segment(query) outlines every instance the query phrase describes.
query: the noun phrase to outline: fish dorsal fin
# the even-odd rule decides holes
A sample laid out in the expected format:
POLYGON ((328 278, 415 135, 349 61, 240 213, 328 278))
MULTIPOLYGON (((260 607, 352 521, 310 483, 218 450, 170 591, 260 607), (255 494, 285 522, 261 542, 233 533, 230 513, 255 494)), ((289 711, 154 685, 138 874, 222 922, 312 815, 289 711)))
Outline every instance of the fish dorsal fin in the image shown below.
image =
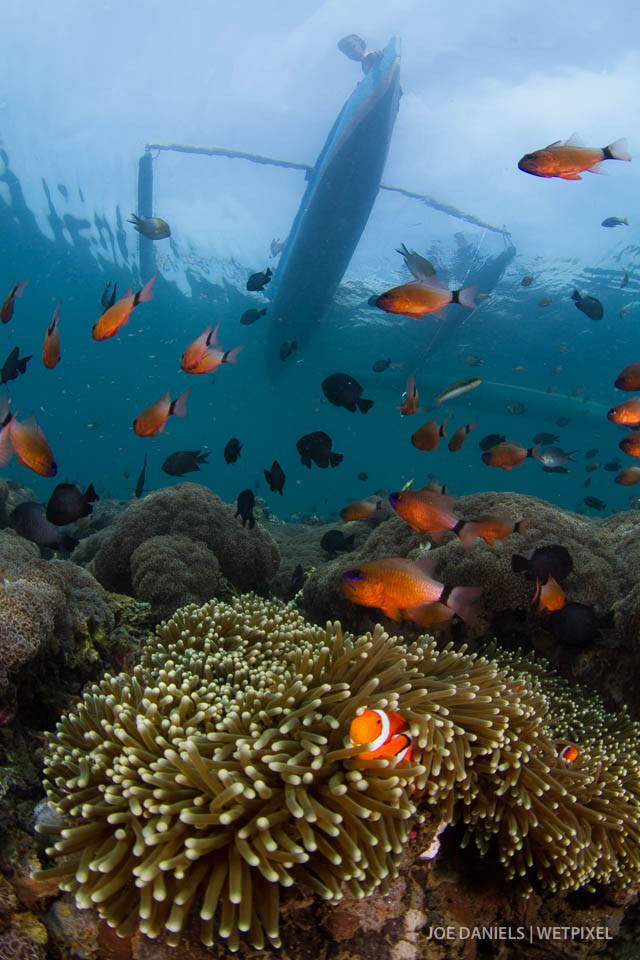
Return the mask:
POLYGON ((432 579, 439 561, 439 559, 435 556, 430 555, 425 557, 420 557, 412 562, 412 566, 418 569, 420 573, 432 579))
POLYGON ((558 146, 562 145, 563 142, 561 140, 557 140, 547 145, 548 146, 544 149, 551 149, 558 146))
POLYGON ((565 146, 584 147, 585 143, 584 141, 577 132, 573 132, 570 137, 566 140, 564 144, 565 146))
POLYGON ((41 428, 38 424, 35 418, 35 415, 31 414, 23 422, 22 420, 21 426, 35 432, 36 433, 41 436, 45 436, 41 428))

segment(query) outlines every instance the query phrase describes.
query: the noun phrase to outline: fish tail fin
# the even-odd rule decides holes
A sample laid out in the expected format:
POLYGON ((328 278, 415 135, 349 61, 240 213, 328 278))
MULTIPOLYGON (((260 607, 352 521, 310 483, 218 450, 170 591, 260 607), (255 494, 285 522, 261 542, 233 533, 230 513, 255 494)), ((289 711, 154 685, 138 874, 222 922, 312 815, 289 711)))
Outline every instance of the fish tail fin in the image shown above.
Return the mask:
POLYGON ((542 446, 541 444, 537 444, 527 450, 527 457, 539 459, 541 454, 542 446))
POLYGON ((413 622, 426 628, 433 628, 448 622, 452 619, 454 613, 453 609, 442 603, 436 601, 411 608, 405 610, 406 616, 413 622))
POLYGON ((472 521, 467 521, 461 520, 454 530, 461 542, 463 549, 467 552, 473 548, 476 540, 480 535, 478 522, 472 521))
POLYGON ((235 363, 238 355, 245 345, 240 345, 230 350, 225 352, 222 359, 222 363, 235 363))
POLYGON ((480 597, 483 591, 483 587, 467 587, 459 586, 452 589, 447 600, 448 607, 452 610, 466 623, 470 626, 478 626, 480 619, 480 610, 478 609, 480 597))
POLYGON ((152 287, 158 275, 156 272, 143 287, 142 289, 137 292, 134 298, 134 307, 140 303, 149 301, 153 299, 152 287))
MULTIPOLYGON (((332 452, 329 455, 329 460, 331 467, 334 467, 341 463, 344 455, 332 452)), ((311 465, 309 462, 309 466, 311 465)))
POLYGON ((363 398, 357 399, 357 406, 361 413, 366 414, 370 410, 373 405, 374 401, 363 398))
POLYGON ((469 286, 458 291, 458 302, 464 306, 473 309, 477 308, 477 304, 474 299, 478 292, 478 286, 469 286))
POLYGON ((87 489, 84 495, 84 499, 87 503, 92 502, 98 501, 100 499, 94 487, 92 482, 87 489))
POLYGON ((270 267, 269 266, 265 272, 265 276, 271 277, 272 276, 272 272, 270 267))
POLYGON ((208 464, 208 457, 211 451, 207 451, 203 453, 199 453, 196 457, 196 462, 201 463, 208 464))
POLYGON ((20 298, 22 295, 28 283, 28 280, 23 280, 18 283, 15 287, 13 293, 13 298, 20 298))
POLYGON ((627 161, 631 161, 631 156, 628 151, 627 142, 625 138, 621 138, 606 146, 603 151, 606 159, 614 159, 627 161))
POLYGON ((578 290, 576 289, 575 288, 571 296, 571 299, 577 302, 581 300, 582 296, 578 290))
POLYGON ((170 406, 170 415, 173 415, 183 417, 187 415, 187 403, 189 395, 191 391, 189 388, 173 401, 170 406))
POLYGON ((141 222, 139 216, 132 212, 131 215, 131 219, 128 219, 127 222, 133 224, 137 228, 141 222))
POLYGON ((20 359, 16 365, 19 372, 22 374, 26 373, 27 363, 33 356, 29 355, 20 359))

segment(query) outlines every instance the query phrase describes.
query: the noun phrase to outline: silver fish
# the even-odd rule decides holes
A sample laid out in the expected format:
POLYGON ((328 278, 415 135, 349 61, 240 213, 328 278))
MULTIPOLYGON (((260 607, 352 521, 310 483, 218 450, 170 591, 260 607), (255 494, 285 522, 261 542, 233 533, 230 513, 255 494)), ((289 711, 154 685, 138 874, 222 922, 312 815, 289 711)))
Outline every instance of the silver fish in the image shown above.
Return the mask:
POLYGON ((574 462, 574 455, 576 451, 567 452, 557 446, 548 446, 541 451, 539 459, 545 467, 554 469, 560 467, 568 461, 574 462))
POLYGON ((403 242, 400 247, 395 249, 404 259, 407 266, 416 280, 420 281, 427 280, 436 275, 436 270, 431 262, 414 251, 408 249, 403 242))
POLYGON ((467 378, 456 382, 450 385, 435 397, 434 401, 436 405, 440 405, 453 399, 477 387, 483 382, 481 378, 467 378))

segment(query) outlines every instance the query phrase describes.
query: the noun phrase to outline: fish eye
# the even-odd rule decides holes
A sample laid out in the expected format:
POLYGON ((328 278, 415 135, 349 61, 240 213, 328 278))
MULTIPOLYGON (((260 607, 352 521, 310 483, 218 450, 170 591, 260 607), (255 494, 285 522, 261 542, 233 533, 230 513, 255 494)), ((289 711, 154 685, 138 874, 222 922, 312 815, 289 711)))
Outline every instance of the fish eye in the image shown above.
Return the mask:
POLYGON ((360 581, 364 579, 361 572, 357 567, 353 569, 349 570, 342 574, 341 581, 350 580, 360 581))

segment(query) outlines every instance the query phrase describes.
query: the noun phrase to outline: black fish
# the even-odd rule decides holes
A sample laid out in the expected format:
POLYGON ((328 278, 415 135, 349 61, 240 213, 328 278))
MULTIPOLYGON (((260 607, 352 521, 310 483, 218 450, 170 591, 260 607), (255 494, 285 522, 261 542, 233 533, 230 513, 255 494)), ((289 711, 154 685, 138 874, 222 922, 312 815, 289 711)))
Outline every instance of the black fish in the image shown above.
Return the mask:
POLYGON ((584 503, 589 507, 596 510, 601 511, 605 510, 607 506, 605 502, 600 499, 592 496, 588 496, 583 499, 584 503))
POLYGON ((168 456, 163 463, 161 467, 162 471, 171 476, 182 476, 187 473, 200 471, 199 464, 208 464, 207 459, 211 451, 201 453, 200 449, 194 451, 178 451, 168 456))
POLYGON ((528 276, 523 277, 521 281, 521 285, 527 287, 525 286, 530 286, 534 281, 534 277, 530 275, 526 275, 528 276))
POLYGON ((335 373, 324 379, 321 386, 324 394, 331 404, 347 409, 351 412, 356 412, 356 407, 365 415, 372 406, 373 402, 362 397, 363 387, 350 375, 342 373, 335 373))
POLYGON ((346 552, 352 550, 354 545, 354 533, 346 537, 341 530, 333 530, 324 534, 320 541, 320 546, 329 556, 332 560, 340 552, 346 552))
POLYGON ((239 458, 242 447, 241 442, 236 438, 232 438, 227 444, 224 449, 224 459, 227 464, 236 462, 239 458))
POLYGON ((282 362, 286 361, 292 354, 297 348, 297 341, 286 340, 281 344, 279 352, 279 357, 282 362))
POLYGON ((604 464, 603 469, 608 472, 612 472, 620 470, 621 466, 621 462, 615 460, 604 464))
POLYGON ((373 372, 379 373, 383 372, 389 368, 398 369, 401 365, 392 363, 391 358, 385 359, 380 359, 374 362, 372 366, 373 372))
POLYGON ((256 521, 252 511, 255 504, 255 497, 252 489, 246 489, 239 494, 237 500, 237 509, 234 517, 242 517, 242 525, 245 526, 248 520, 249 525, 249 529, 254 529, 256 521))
POLYGON ((543 465, 541 469, 545 472, 553 473, 558 474, 570 474, 571 470, 561 465, 551 466, 547 465, 543 465))
POLYGON ((332 452, 332 439, 322 431, 315 431, 301 437, 296 443, 296 447, 303 465, 310 469, 312 460, 319 468, 336 467, 343 459, 343 455, 332 452))
POLYGON ((259 310, 255 308, 251 308, 243 313, 240 319, 240 323, 244 325, 250 325, 256 322, 261 316, 265 315, 267 311, 266 308, 259 310))
POLYGON ((592 320, 597 321, 602 320, 604 312, 602 304, 597 298, 590 296, 583 297, 577 289, 572 293, 572 298, 575 302, 575 306, 582 312, 592 320))
POLYGON ((553 444, 559 441, 560 437, 556 435, 546 432, 538 432, 533 438, 534 444, 539 444, 544 445, 553 444))
POLYGON ((283 495, 283 488, 286 478, 282 469, 277 460, 274 460, 270 469, 271 470, 264 470, 264 475, 269 485, 271 492, 277 492, 283 495))
POLYGON ((147 455, 145 454, 143 465, 140 473, 136 483, 135 492, 135 497, 139 499, 142 495, 144 491, 145 476, 147 463, 147 455))
POLYGON ((481 450, 486 451, 490 449, 490 448, 506 441, 506 435, 494 433, 484 436, 479 442, 479 446, 481 450))
POLYGON ((601 224, 602 227, 612 228, 621 225, 629 225, 628 218, 621 218, 616 216, 612 216, 604 219, 601 224))
POLYGON ((573 560, 567 549, 561 545, 551 545, 534 549, 527 558, 517 554, 512 555, 511 562, 512 571, 518 573, 525 573, 525 579, 533 581, 537 579, 543 584, 547 583, 548 576, 552 576, 557 582, 561 581, 573 571, 573 560))
POLYGON ((598 454, 599 450, 596 448, 590 448, 584 455, 585 459, 590 460, 592 460, 598 454))
POLYGON ((305 574, 302 565, 298 563, 291 574, 288 593, 290 598, 294 597, 303 587, 305 580, 305 574))
POLYGON ((91 483, 83 494, 77 485, 69 483, 59 483, 52 492, 46 507, 46 519, 51 523, 57 526, 62 526, 74 522, 79 519, 88 516, 92 513, 92 503, 100 499, 91 483))
POLYGON ((19 355, 19 347, 15 346, 8 355, 0 371, 0 385, 12 380, 17 379, 19 373, 23 375, 26 371, 28 361, 32 358, 32 355, 20 358, 19 355))
POLYGON ((111 281, 108 281, 101 296, 101 304, 104 312, 112 306, 114 305, 116 298, 117 282, 114 282, 112 291, 110 293, 111 281))
POLYGON ((613 613, 603 614, 596 609, 593 604, 586 604, 575 601, 567 601, 561 609, 550 612, 547 618, 547 623, 556 641, 561 644, 575 648, 582 647, 601 639, 600 631, 613 628, 614 624, 613 613))
POLYGON ((368 475, 366 472, 362 471, 357 474, 357 479, 364 482, 368 480, 368 475))
POLYGON ((265 272, 258 272, 251 275, 247 281, 246 288, 249 291, 261 291, 270 281, 273 273, 269 267, 265 272))
POLYGON ((57 526, 48 520, 46 514, 44 506, 37 502, 25 502, 18 505, 11 513, 7 524, 21 536, 41 546, 54 549, 61 547, 70 551, 79 543, 78 539, 68 534, 61 533, 57 526))

